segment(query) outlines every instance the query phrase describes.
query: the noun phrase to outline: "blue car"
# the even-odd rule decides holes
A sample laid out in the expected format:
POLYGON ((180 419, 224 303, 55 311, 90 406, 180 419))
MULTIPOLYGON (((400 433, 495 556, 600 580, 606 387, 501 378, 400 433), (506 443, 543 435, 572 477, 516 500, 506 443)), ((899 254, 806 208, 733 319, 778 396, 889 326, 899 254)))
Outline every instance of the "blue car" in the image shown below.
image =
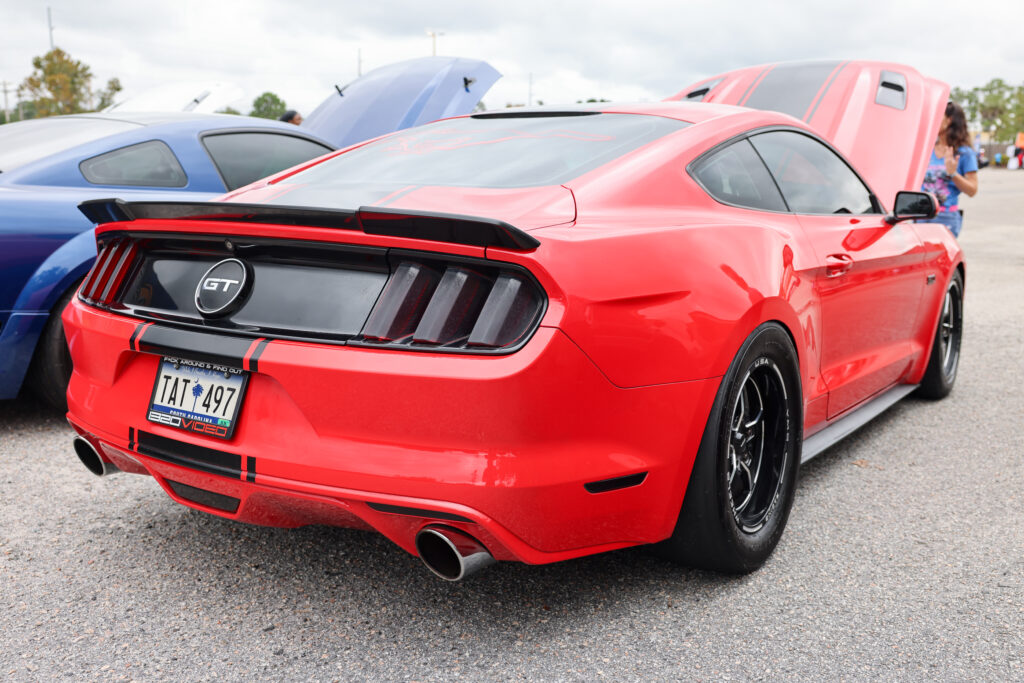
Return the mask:
POLYGON ((24 385, 58 409, 66 409, 65 391, 72 367, 59 315, 97 256, 92 223, 77 208, 82 201, 116 196, 126 200, 205 201, 264 177, 367 138, 441 118, 468 113, 500 75, 483 61, 433 56, 378 68, 335 92, 299 126, 248 117, 185 113, 103 113, 44 118, 0 126, 0 400, 14 398, 24 385))

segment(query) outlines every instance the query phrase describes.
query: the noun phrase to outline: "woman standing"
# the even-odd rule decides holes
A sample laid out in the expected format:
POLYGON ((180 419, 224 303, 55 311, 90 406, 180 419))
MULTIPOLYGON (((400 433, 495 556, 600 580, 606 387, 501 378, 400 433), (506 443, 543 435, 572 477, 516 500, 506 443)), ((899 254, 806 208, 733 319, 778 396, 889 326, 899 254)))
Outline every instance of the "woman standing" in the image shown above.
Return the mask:
POLYGON ((962 218, 958 204, 960 193, 973 197, 978 189, 978 162, 970 143, 965 115, 961 107, 951 100, 946 106, 945 113, 921 189, 934 194, 939 201, 939 212, 932 221, 946 225, 955 236, 959 236, 962 225, 962 218))

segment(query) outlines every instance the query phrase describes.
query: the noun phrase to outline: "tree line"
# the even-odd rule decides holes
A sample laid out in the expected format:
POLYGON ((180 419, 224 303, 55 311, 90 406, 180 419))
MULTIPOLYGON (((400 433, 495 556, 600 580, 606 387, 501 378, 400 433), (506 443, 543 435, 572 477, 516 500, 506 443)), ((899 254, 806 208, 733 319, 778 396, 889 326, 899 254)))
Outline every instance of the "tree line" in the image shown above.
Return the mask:
POLYGON ((1024 131, 1024 84, 1014 86, 999 78, 994 78, 984 85, 968 89, 956 87, 952 89, 950 97, 962 106, 969 122, 974 127, 991 134, 994 142, 1012 142, 1018 132, 1024 131))
MULTIPOLYGON (((73 58, 60 48, 55 48, 42 56, 32 58, 33 71, 16 88, 17 101, 13 107, 8 109, 6 86, 4 94, 4 108, 0 112, 0 123, 58 115, 82 113, 102 110, 113 104, 117 95, 123 89, 119 79, 115 77, 108 80, 105 86, 98 88, 93 87, 94 76, 89 66, 73 58)), ((254 99, 249 116, 272 119, 278 119, 287 109, 286 102, 274 93, 267 91, 254 99)), ((238 110, 228 107, 219 113, 240 114, 238 110)))

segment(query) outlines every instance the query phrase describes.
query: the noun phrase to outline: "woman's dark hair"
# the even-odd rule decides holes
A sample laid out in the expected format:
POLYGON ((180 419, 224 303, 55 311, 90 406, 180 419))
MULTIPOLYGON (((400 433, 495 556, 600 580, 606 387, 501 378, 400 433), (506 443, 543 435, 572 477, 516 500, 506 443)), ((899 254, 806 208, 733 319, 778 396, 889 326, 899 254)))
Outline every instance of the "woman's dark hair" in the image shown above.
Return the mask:
POLYGON ((967 128, 966 118, 963 109, 955 102, 949 101, 946 106, 944 115, 949 118, 949 124, 945 132, 945 138, 944 142, 948 145, 956 149, 962 146, 970 146, 970 139, 967 128))
MULTIPOLYGON (((294 119, 297 114, 297 110, 288 109, 279 117, 279 121, 286 122, 290 122, 294 119)), ((963 115, 961 111, 961 118, 963 115)))

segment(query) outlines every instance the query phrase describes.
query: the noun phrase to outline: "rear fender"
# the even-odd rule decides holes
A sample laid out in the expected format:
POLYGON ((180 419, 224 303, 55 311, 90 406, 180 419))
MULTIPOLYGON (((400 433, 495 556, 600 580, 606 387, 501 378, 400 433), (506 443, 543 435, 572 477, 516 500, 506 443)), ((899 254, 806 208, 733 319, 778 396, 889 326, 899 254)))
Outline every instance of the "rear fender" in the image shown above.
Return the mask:
POLYGON ((16 300, 13 312, 48 312, 73 283, 85 276, 95 260, 96 252, 95 230, 90 229, 79 234, 61 246, 46 259, 29 279, 16 300))

